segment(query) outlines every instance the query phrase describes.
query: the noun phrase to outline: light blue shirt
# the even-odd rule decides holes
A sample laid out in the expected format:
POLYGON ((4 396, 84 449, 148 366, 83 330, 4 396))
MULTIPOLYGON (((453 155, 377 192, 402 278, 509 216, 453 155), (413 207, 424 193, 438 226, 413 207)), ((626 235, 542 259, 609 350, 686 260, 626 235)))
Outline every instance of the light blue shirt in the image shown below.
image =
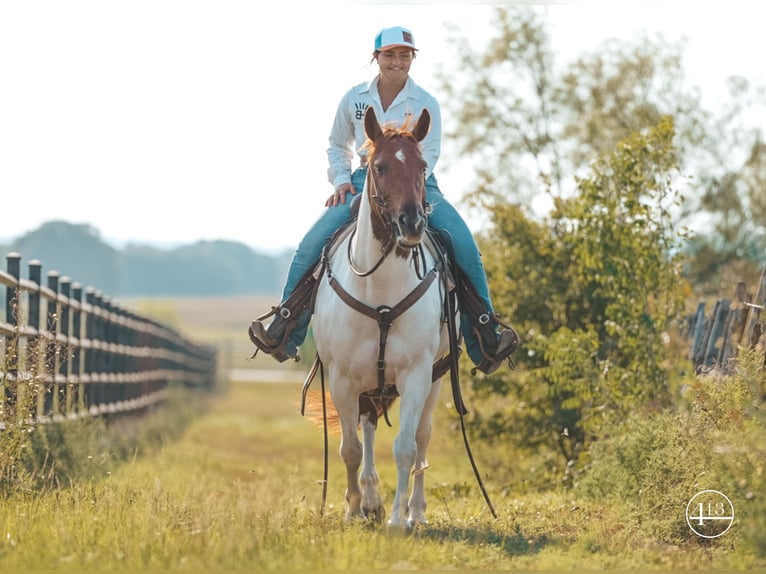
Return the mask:
POLYGON ((427 165, 426 177, 431 176, 440 155, 442 130, 440 107, 437 100, 408 77, 405 85, 384 113, 378 91, 378 76, 371 80, 353 87, 344 95, 339 104, 329 138, 330 146, 327 151, 329 163, 328 178, 334 189, 351 182, 352 164, 356 152, 362 157, 366 152, 361 149, 367 140, 364 131, 364 113, 368 106, 372 106, 380 123, 401 126, 410 115, 413 121, 418 119, 423 109, 427 108, 431 116, 430 131, 421 143, 422 154, 427 165))

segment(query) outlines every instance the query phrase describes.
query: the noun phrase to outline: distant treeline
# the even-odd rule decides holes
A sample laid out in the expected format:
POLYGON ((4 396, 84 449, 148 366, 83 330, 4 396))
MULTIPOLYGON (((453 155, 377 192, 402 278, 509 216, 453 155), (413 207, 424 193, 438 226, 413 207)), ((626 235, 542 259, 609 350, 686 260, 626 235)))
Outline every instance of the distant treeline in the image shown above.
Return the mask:
POLYGON ((27 277, 26 266, 31 259, 41 260, 46 270, 58 270, 83 286, 92 286, 111 296, 129 297, 152 296, 200 296, 271 295, 280 293, 282 284, 292 253, 288 251, 281 255, 273 256, 256 252, 244 244, 228 241, 202 241, 171 249, 163 249, 146 245, 130 244, 119 250, 103 241, 98 230, 87 224, 75 224, 59 221, 51 221, 0 248, 5 269, 4 254, 14 251, 22 255, 22 276, 27 277))

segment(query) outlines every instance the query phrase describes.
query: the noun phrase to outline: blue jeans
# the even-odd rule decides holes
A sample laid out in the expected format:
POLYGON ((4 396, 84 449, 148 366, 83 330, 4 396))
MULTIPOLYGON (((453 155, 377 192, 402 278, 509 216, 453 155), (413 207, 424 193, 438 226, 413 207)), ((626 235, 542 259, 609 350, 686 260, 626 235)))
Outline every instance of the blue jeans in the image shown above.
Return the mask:
MULTIPOLYGON (((493 313, 486 276, 480 253, 472 234, 462 218, 453 206, 445 198, 439 188, 435 177, 432 173, 426 181, 426 198, 432 207, 432 212, 429 216, 429 226, 439 232, 453 255, 456 263, 468 277, 479 296, 485 303, 487 313, 493 313)), ((324 246, 334 232, 350 219, 350 205, 352 197, 347 196, 346 202, 328 208, 313 225, 300 243, 292 259, 285 283, 281 301, 285 302, 305 273, 316 265, 320 258, 324 246)), ((469 318, 465 313, 461 313, 461 331, 469 356, 476 365, 483 359, 476 336, 472 331, 469 318)), ((287 348, 289 353, 305 340, 311 316, 307 309, 299 319, 289 338, 287 348)), ((351 182, 359 194, 363 191, 367 168, 358 168, 352 175, 351 182)))

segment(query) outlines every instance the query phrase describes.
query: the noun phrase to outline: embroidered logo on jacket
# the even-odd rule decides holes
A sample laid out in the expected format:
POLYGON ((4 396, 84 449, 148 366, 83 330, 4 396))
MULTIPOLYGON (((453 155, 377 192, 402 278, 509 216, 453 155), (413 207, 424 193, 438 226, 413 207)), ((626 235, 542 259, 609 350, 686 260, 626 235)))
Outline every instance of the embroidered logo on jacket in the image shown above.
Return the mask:
POLYGON ((364 114, 369 104, 362 102, 357 102, 354 104, 355 112, 355 119, 360 120, 364 118, 364 114))

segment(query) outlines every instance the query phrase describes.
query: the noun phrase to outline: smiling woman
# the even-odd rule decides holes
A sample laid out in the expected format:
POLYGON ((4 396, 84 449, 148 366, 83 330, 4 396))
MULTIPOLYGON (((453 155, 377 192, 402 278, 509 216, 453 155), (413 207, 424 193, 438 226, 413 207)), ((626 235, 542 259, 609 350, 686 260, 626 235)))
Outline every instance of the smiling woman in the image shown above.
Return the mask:
POLYGON ((462 217, 442 193, 434 172, 441 150, 441 108, 436 98, 416 83, 409 74, 416 51, 414 34, 407 27, 383 27, 374 38, 372 57, 379 71, 372 79, 356 85, 346 92, 339 103, 329 138, 328 159, 328 178, 335 191, 326 202, 327 208, 300 242, 290 266, 279 306, 251 323, 250 336, 257 348, 271 355, 280 362, 297 357, 297 349, 305 338, 311 317, 306 292, 310 292, 315 279, 310 272, 318 262, 325 245, 341 226, 351 219, 351 196, 361 193, 369 174, 375 174, 367 164, 370 134, 366 127, 370 110, 373 118, 391 128, 401 128, 427 116, 427 131, 419 141, 419 162, 423 162, 422 175, 425 188, 425 201, 429 206, 428 225, 443 241, 461 277, 461 293, 467 293, 460 301, 462 332, 468 354, 478 369, 488 374, 498 369, 518 347, 519 337, 513 329, 501 320, 493 308, 480 252, 472 234, 462 217), (267 328, 263 320, 273 315, 274 319, 267 328), (359 154, 359 165, 354 169, 355 154, 359 154), (476 305, 467 305, 467 301, 475 301, 476 305))

